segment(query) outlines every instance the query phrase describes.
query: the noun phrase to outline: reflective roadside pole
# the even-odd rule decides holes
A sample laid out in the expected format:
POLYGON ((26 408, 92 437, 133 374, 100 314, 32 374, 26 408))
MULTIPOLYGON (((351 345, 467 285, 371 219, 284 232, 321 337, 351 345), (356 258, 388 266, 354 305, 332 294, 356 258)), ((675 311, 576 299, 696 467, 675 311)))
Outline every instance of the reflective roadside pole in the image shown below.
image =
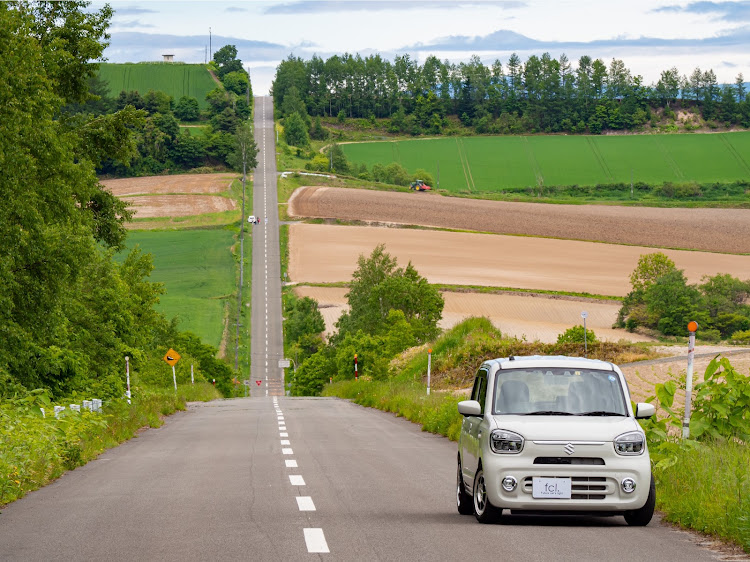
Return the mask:
POLYGON ((126 366, 126 395, 128 404, 131 404, 131 389, 130 384, 129 361, 129 356, 125 356, 126 366))
POLYGON ((682 435, 684 439, 689 438, 690 432, 689 426, 691 411, 692 385, 695 341, 695 334, 698 328, 698 323, 692 320, 688 325, 689 338, 688 343, 688 360, 686 378, 686 389, 685 408, 683 422, 683 430, 682 435))
POLYGON ((432 349, 428 349, 428 356, 427 377, 427 393, 428 397, 430 395, 431 379, 431 359, 432 349))

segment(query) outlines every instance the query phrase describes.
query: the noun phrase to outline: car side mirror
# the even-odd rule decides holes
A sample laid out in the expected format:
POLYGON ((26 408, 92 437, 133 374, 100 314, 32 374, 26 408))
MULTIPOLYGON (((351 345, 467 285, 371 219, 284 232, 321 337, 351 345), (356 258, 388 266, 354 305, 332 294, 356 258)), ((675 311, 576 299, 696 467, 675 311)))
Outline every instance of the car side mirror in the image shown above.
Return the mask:
POLYGON ((479 402, 475 400, 466 400, 458 403, 458 412, 464 416, 482 416, 481 407, 479 402))
POLYGON ((635 419, 647 419, 652 417, 655 413, 655 407, 653 404, 645 403, 637 403, 635 410, 635 419))

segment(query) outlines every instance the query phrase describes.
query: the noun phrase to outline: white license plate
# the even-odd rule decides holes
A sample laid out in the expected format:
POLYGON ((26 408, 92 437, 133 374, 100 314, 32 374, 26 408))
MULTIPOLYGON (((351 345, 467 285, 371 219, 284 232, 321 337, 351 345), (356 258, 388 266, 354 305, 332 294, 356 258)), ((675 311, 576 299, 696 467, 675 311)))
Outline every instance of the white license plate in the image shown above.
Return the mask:
POLYGON ((534 477, 532 481, 533 487, 532 494, 533 498, 546 499, 571 499, 571 478, 552 478, 534 477))

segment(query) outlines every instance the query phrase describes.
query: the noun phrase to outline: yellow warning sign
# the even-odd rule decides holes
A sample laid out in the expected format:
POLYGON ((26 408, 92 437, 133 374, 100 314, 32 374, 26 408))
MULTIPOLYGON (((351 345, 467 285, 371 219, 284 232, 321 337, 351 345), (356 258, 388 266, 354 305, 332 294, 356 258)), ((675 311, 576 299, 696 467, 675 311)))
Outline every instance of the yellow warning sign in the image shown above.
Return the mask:
POLYGON ((171 366, 175 366, 181 357, 180 354, 171 348, 170 348, 166 354, 162 359, 171 366))

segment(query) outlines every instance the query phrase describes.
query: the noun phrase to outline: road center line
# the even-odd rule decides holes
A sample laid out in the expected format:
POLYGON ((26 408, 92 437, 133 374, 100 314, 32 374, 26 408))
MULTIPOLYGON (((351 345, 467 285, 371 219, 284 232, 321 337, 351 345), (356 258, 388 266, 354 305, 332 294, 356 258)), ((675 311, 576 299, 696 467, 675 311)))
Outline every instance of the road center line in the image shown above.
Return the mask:
POLYGON ((322 528, 304 528, 303 530, 306 544, 309 553, 330 553, 322 528))
POLYGON ((302 476, 300 475, 289 475, 289 479, 291 484, 295 486, 305 486, 305 482, 302 476))
POLYGON ((299 511, 316 511, 314 503, 310 496, 297 496, 296 498, 298 505, 299 511))
POLYGON ((288 468, 298 468, 298 466, 297 461, 293 459, 290 459, 285 461, 285 466, 288 468))

